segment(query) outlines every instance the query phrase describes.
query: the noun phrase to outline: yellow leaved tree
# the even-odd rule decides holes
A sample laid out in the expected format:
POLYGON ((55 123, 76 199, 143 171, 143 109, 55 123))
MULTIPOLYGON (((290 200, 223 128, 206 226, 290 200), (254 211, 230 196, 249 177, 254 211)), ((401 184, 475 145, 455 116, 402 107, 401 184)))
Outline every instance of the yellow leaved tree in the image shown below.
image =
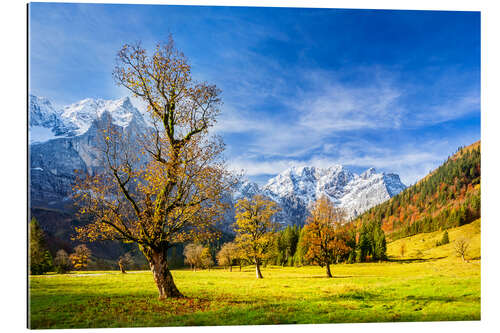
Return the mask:
POLYGON ((239 200, 236 204, 236 221, 234 224, 234 229, 237 235, 235 242, 240 250, 245 256, 248 261, 255 265, 257 278, 263 278, 260 268, 263 261, 267 258, 274 243, 274 238, 278 225, 272 221, 272 216, 280 210, 275 202, 260 195, 255 195, 251 200, 244 198, 239 200))
POLYGON ((76 270, 80 270, 85 268, 87 267, 89 262, 90 262, 91 253, 90 249, 88 249, 86 245, 82 244, 75 247, 75 252, 70 255, 70 259, 73 266, 76 270))

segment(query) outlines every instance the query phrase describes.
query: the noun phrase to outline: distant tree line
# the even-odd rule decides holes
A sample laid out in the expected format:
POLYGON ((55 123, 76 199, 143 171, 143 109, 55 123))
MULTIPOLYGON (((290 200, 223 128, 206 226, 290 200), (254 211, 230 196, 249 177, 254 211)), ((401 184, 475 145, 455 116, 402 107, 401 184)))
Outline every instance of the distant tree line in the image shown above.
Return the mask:
MULTIPOLYGON (((275 202, 258 195, 250 199, 241 199, 236 206, 236 220, 233 226, 236 235, 224 234, 218 238, 172 247, 168 253, 169 260, 173 267, 189 266, 192 270, 209 269, 216 264, 231 271, 234 265, 240 268, 246 265, 254 265, 256 269, 256 276, 262 279, 261 266, 274 265, 295 267, 317 264, 327 269, 327 275, 331 276, 330 268, 331 264, 386 260, 386 240, 380 224, 372 221, 357 226, 347 223, 344 212, 325 198, 320 198, 312 207, 310 216, 305 226, 291 225, 284 226, 273 222, 273 216, 279 209, 275 202)), ((129 251, 113 262, 94 257, 85 244, 77 245, 70 255, 63 249, 58 250, 54 258, 47 249, 44 242, 45 236, 34 217, 31 223, 32 258, 31 263, 32 274, 42 274, 49 271, 60 273, 66 273, 72 270, 99 269, 120 269, 123 274, 130 269, 149 269, 144 265, 138 265, 129 251)))
POLYGON ((64 249, 57 250, 55 254, 51 253, 48 247, 46 234, 40 226, 36 218, 34 217, 30 220, 29 227, 29 267, 31 275, 40 275, 49 272, 55 272, 61 274, 67 273, 72 270, 101 269, 115 269, 119 267, 123 273, 127 269, 137 269, 142 268, 135 261, 130 252, 124 253, 116 262, 93 257, 90 249, 84 244, 77 245, 70 254, 64 249))
POLYGON ((238 266, 255 265, 257 279, 262 277, 260 266, 275 265, 297 267, 305 265, 318 265, 325 267, 327 276, 332 277, 330 265, 335 264, 385 260, 387 256, 385 235, 379 222, 371 221, 358 226, 347 223, 343 210, 335 206, 325 197, 318 199, 311 209, 309 217, 305 226, 291 225, 281 226, 273 222, 272 217, 279 209, 274 202, 262 196, 257 195, 250 199, 242 199, 237 204, 236 221, 233 225, 237 235, 233 240, 220 243, 211 242, 194 244, 189 244, 184 248, 185 263, 195 270, 203 268, 209 268, 216 261, 218 265, 232 271, 232 266, 238 266), (212 258, 206 258, 213 253, 212 258))

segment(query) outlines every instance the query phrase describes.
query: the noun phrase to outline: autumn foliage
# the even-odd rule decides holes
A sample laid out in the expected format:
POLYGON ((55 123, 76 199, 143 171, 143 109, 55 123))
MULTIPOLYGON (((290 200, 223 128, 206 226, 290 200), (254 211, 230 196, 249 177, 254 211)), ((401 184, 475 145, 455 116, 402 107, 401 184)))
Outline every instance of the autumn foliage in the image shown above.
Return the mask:
POLYGON ((260 267, 264 260, 271 254, 271 250, 274 243, 275 232, 277 231, 277 224, 272 221, 273 215, 278 212, 279 208, 275 202, 260 195, 255 195, 251 200, 244 198, 239 200, 236 204, 236 221, 234 224, 234 229, 237 235, 235 241, 241 252, 247 260, 256 266, 256 274, 257 278, 262 278, 260 267))
POLYGON ((75 252, 70 255, 70 259, 74 268, 77 270, 80 270, 86 268, 90 262, 91 252, 86 245, 82 244, 75 247, 75 252))
POLYGON ((346 243, 347 234, 344 225, 344 213, 340 208, 336 207, 326 197, 322 197, 315 202, 310 215, 304 228, 305 235, 301 242, 305 243, 308 249, 305 255, 306 259, 321 266, 326 266, 326 277, 332 277, 330 269, 330 264, 336 263, 338 258, 349 252, 351 248, 346 243))
POLYGON ((155 51, 150 55, 139 44, 123 46, 117 56, 117 65, 113 73, 116 82, 144 101, 153 123, 152 128, 142 133, 128 133, 111 124, 103 131, 101 152, 103 172, 80 178, 74 189, 81 213, 93 222, 77 229, 79 238, 91 241, 112 239, 136 243, 150 264, 159 292, 160 299, 183 296, 175 285, 167 264, 167 251, 176 244, 218 236, 214 227, 227 209, 227 203, 223 199, 223 194, 230 190, 235 183, 234 177, 227 171, 222 155, 224 146, 220 138, 210 135, 209 128, 214 125, 220 110, 220 90, 213 85, 196 82, 191 78, 191 67, 183 54, 175 48, 172 38, 166 44, 158 44, 155 51))
POLYGON ((466 147, 460 148, 439 167, 414 185, 409 187, 389 200, 368 210, 355 220, 353 224, 362 224, 376 223, 381 224, 382 228, 391 240, 394 240, 424 232, 429 232, 456 227, 472 222, 481 216, 481 152, 480 141, 466 147))

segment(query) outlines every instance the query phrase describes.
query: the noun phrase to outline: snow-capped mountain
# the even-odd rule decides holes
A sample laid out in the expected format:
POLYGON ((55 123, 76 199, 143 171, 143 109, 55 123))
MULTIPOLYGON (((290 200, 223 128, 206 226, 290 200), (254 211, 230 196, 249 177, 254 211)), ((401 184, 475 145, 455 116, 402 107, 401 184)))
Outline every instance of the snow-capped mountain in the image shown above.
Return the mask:
POLYGON ((117 100, 87 99, 64 107, 62 111, 61 118, 67 123, 72 125, 74 129, 71 134, 74 135, 81 135, 88 131, 93 121, 100 118, 104 112, 108 112, 111 115, 112 123, 121 127, 127 127, 134 117, 140 126, 145 126, 145 123, 141 113, 132 104, 128 96, 117 100))
POLYGON ((29 98, 29 138, 30 143, 43 142, 63 135, 69 131, 61 117, 61 111, 55 108, 48 99, 30 95, 29 98))
POLYGON ((371 168, 359 175, 350 171, 341 165, 335 165, 325 169, 312 167, 292 167, 272 178, 262 187, 247 181, 243 182, 239 191, 235 193, 235 199, 242 197, 250 197, 256 194, 262 194, 277 202, 282 209, 277 220, 286 224, 294 223, 303 224, 310 206, 315 200, 324 195, 336 205, 345 209, 348 218, 352 218, 399 193, 406 188, 397 174, 376 173, 375 169, 371 168))
POLYGON ((140 127, 146 126, 143 116, 138 109, 133 106, 128 96, 117 100, 112 100, 92 99, 88 98, 59 109, 54 107, 48 99, 30 95, 29 114, 29 139, 30 143, 40 143, 59 138, 64 138, 77 136, 85 134, 90 128, 93 121, 100 119, 106 111, 111 115, 112 123, 121 127, 127 127, 134 118, 140 127))
POLYGON ((134 134, 144 132, 148 126, 139 110, 133 106, 128 97, 110 101, 98 99, 86 99, 59 109, 55 108, 47 99, 30 95, 29 123, 30 159, 30 193, 32 202, 42 206, 59 205, 70 197, 75 178, 75 170, 79 170, 85 173, 92 174, 99 171, 100 165, 100 154, 98 142, 99 130, 107 127, 110 122, 128 132, 134 134))

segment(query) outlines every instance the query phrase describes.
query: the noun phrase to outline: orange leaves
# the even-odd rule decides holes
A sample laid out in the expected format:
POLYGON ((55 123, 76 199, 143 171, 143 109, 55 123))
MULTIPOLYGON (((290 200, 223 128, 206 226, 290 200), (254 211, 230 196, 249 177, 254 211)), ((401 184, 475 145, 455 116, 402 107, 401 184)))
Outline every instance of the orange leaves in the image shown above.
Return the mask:
POLYGON ((305 232, 304 236, 302 240, 307 247, 306 258, 321 265, 332 263, 338 255, 343 255, 351 249, 345 244, 346 232, 346 226, 343 225, 345 213, 341 209, 336 207, 325 197, 322 197, 315 202, 310 215, 304 228, 305 232))

